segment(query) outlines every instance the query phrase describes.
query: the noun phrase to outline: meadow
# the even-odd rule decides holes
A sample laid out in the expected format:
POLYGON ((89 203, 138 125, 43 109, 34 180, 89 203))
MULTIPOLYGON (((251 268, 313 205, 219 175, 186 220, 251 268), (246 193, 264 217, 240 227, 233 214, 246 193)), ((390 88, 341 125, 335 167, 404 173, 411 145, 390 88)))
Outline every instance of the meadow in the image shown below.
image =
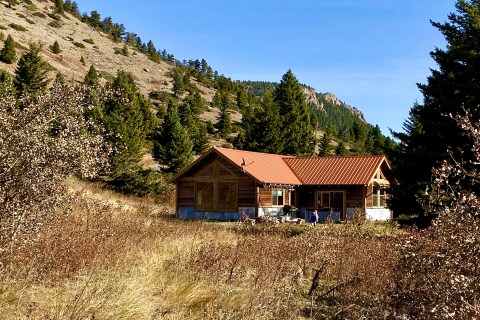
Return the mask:
POLYGON ((157 319, 267 319, 342 318, 346 315, 364 314, 364 308, 384 310, 384 295, 392 285, 393 264, 398 257, 392 241, 401 234, 387 226, 360 223, 321 225, 316 227, 289 225, 249 225, 235 222, 179 221, 174 217, 169 199, 141 198, 120 195, 96 186, 76 181, 77 200, 68 214, 62 213, 52 219, 49 226, 32 241, 20 241, 1 251, 0 305, 4 319, 157 319), (317 272, 317 287, 312 289, 312 280, 317 272))

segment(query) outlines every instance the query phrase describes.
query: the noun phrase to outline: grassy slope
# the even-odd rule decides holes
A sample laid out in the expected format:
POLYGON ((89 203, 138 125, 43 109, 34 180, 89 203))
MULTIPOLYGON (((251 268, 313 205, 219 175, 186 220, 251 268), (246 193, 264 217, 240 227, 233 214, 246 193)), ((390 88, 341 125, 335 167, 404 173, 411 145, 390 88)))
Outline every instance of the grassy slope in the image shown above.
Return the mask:
POLYGON ((329 306, 324 298, 311 305, 312 301, 307 294, 315 268, 323 268, 320 284, 316 294, 324 293, 336 285, 357 279, 354 287, 346 286, 337 295, 348 297, 346 301, 340 300, 336 303, 356 304, 383 296, 390 287, 396 254, 388 235, 391 229, 382 230, 379 238, 377 229, 359 224, 320 226, 314 229, 308 226, 296 226, 296 230, 285 226, 249 226, 235 223, 187 222, 173 219, 170 205, 158 199, 144 199, 121 196, 91 184, 70 181, 71 190, 78 193, 79 200, 70 215, 56 217, 35 243, 19 243, 10 256, 4 254, 1 260, 5 263, 0 278, 0 308, 5 319, 152 319, 217 318, 284 319, 307 318, 312 313, 335 314, 339 308, 335 305, 329 306))

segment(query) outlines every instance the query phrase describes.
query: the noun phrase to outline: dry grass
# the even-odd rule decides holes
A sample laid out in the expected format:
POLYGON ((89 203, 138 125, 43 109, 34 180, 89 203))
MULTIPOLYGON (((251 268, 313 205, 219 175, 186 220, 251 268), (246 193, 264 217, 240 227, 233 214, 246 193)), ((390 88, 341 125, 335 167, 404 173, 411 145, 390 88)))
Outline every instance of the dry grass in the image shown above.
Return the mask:
POLYGON ((73 180, 68 183, 80 199, 72 208, 69 214, 56 216, 33 243, 18 243, 10 253, 1 255, 2 271, 0 278, 0 308, 5 319, 265 319, 342 318, 348 316, 358 316, 383 309, 388 301, 385 295, 392 286, 393 265, 397 259, 391 236, 379 235, 378 227, 354 223, 346 225, 325 225, 315 228, 307 226, 293 232, 289 228, 270 226, 249 226, 233 223, 195 222, 177 221, 168 214, 165 205, 154 200, 123 196, 102 189, 100 185, 93 185, 73 180), (316 269, 321 269, 318 286, 309 297, 312 280, 316 269))

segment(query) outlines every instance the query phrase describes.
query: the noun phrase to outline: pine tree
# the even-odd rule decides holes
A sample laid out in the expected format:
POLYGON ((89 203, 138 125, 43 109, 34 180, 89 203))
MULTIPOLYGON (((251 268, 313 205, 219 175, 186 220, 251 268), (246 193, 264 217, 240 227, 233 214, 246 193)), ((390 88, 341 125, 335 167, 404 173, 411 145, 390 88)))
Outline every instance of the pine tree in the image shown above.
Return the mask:
POLYGON ((150 40, 147 44, 147 52, 150 59, 155 62, 160 62, 161 60, 160 56, 154 45, 152 41, 150 40))
POLYGON ((263 98, 261 105, 262 106, 261 111, 255 114, 256 120, 257 118, 256 127, 253 128, 255 139, 257 142, 256 151, 278 154, 283 152, 285 142, 282 135, 283 127, 279 109, 279 105, 274 102, 272 95, 268 92, 266 92, 263 98))
POLYGON ((66 85, 65 79, 62 73, 61 72, 57 72, 56 75, 54 82, 54 86, 58 86, 62 87, 66 85))
POLYGON ((8 35, 7 39, 5 41, 4 46, 0 52, 0 60, 6 63, 10 64, 14 63, 16 59, 15 44, 15 43, 11 35, 8 35))
POLYGON ((152 132, 155 122, 151 110, 151 103, 141 95, 132 75, 123 71, 119 71, 116 76, 107 86, 113 94, 106 99, 103 103, 102 116, 102 121, 109 134, 107 138, 113 146, 116 151, 111 158, 112 177, 115 177, 135 167, 140 159, 142 153, 142 149, 146 142, 146 137, 152 132))
POLYGON ((313 154, 315 143, 315 139, 313 129, 310 118, 310 111, 305 98, 301 85, 289 69, 277 87, 274 92, 274 102, 279 105, 281 118, 283 123, 283 138, 285 142, 282 153, 290 155, 309 155, 313 154))
POLYGON ((216 127, 221 137, 225 138, 232 132, 231 117, 230 115, 231 103, 228 92, 222 91, 220 95, 220 107, 219 105, 220 111, 219 120, 217 123, 216 127))
POLYGON ((343 156, 348 154, 348 152, 343 141, 340 141, 337 146, 335 150, 335 154, 338 155, 343 156))
POLYGON ((191 162, 193 158, 193 145, 188 134, 187 129, 182 126, 180 122, 180 118, 178 112, 178 107, 171 102, 168 107, 167 115, 162 126, 158 128, 154 137, 153 158, 165 166, 164 171, 173 173, 177 172, 191 162))
POLYGON ((51 47, 51 51, 56 54, 59 54, 61 51, 58 41, 55 41, 51 47))
POLYGON ((449 148, 457 158, 461 157, 466 165, 473 157, 470 146, 472 142, 448 115, 465 114, 463 108, 472 112, 474 121, 479 121, 480 79, 478 75, 480 50, 480 39, 478 35, 480 16, 480 2, 476 0, 467 1, 459 0, 456 4, 457 12, 448 16, 449 21, 444 23, 431 22, 444 36, 447 42, 446 49, 435 48, 431 55, 440 68, 432 71, 425 84, 420 84, 419 88, 423 95, 423 104, 417 104, 412 107, 409 118, 404 124, 405 133, 393 133, 400 142, 398 153, 394 155, 396 161, 394 168, 399 184, 394 189, 391 206, 396 214, 418 214, 424 212, 415 199, 420 194, 425 193, 425 188, 431 183, 431 168, 439 166, 439 162, 451 158, 448 152, 449 148))
POLYGON ((4 93, 10 92, 12 95, 13 96, 15 92, 12 84, 13 82, 13 76, 8 72, 4 70, 0 70, 0 92, 6 92, 4 93))
POLYGON ((55 9, 58 14, 63 14, 64 12, 64 4, 63 0, 55 0, 55 9))
POLYGON ((84 79, 84 84, 88 86, 95 87, 97 87, 99 84, 99 79, 98 74, 94 66, 92 65, 91 65, 84 79))
POLYGON ((15 72, 14 87, 19 95, 26 94, 34 94, 41 93, 45 91, 48 83, 46 67, 45 61, 41 58, 40 54, 41 46, 36 44, 31 44, 29 50, 21 56, 15 72))
POLYGON ((174 68, 173 71, 173 86, 172 90, 174 95, 178 98, 180 98, 185 91, 184 75, 179 68, 174 68))
POLYGON ((330 155, 331 145, 330 147, 331 140, 330 136, 326 131, 323 135, 321 140, 320 143, 318 156, 323 157, 330 155))
POLYGON ((201 120, 199 116, 201 112, 202 107, 198 105, 201 101, 202 97, 197 94, 188 97, 184 103, 180 106, 179 111, 180 120, 183 127, 187 129, 190 138, 193 143, 193 151, 197 154, 202 153, 206 148, 208 143, 207 128, 205 123, 201 120))
POLYGON ((95 10, 90 12, 92 13, 91 14, 89 19, 89 23, 91 27, 95 28, 99 28, 101 24, 101 17, 97 10, 96 12, 95 10))
POLYGON ((239 110, 243 110, 247 107, 248 103, 248 96, 246 91, 244 90, 246 89, 241 88, 237 93, 236 99, 236 103, 239 110))

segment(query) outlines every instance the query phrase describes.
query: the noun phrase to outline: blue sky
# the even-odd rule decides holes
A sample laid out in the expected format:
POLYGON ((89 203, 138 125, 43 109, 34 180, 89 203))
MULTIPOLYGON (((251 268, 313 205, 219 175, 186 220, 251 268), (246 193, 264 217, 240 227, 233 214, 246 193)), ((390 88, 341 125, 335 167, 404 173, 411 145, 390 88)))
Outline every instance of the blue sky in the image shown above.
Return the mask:
POLYGON ((123 23, 127 31, 136 32, 145 43, 152 39, 157 49, 165 49, 179 60, 206 59, 213 69, 234 80, 255 80, 279 82, 286 71, 290 68, 301 83, 311 86, 319 92, 332 92, 341 100, 361 110, 369 123, 378 124, 385 135, 391 130, 400 131, 410 109, 416 101, 422 103, 422 97, 415 83, 425 83, 431 68, 437 68, 429 53, 436 47, 445 48, 445 41, 440 32, 430 24, 429 20, 445 22, 449 13, 455 11, 455 0, 275 0, 180 0, 176 1, 150 0, 129 1, 121 0, 77 0, 80 12, 98 11, 102 19, 110 15, 114 22, 123 23))

